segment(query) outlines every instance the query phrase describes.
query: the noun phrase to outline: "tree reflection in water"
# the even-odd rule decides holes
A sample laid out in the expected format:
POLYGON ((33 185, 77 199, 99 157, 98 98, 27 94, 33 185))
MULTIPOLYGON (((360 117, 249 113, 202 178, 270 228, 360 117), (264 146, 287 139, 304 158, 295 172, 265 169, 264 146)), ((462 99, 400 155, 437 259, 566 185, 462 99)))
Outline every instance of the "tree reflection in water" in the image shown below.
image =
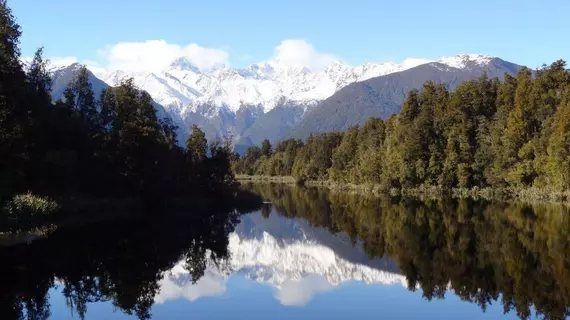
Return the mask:
POLYGON ((522 203, 511 204, 469 200, 423 200, 382 198, 334 192, 315 188, 303 188, 266 184, 248 186, 254 191, 273 203, 278 213, 287 217, 304 218, 314 226, 325 227, 332 233, 341 231, 347 233, 354 243, 357 239, 362 240, 366 253, 371 257, 389 256, 396 262, 408 280, 410 290, 422 289, 423 295, 427 300, 444 298, 447 292, 452 292, 465 301, 477 303, 484 311, 491 302, 501 301, 505 312, 515 312, 522 319, 530 318, 534 309, 537 315, 547 319, 563 319, 570 315, 570 209, 563 205, 533 205, 522 203))
MULTIPOLYGON (((408 280, 410 291, 420 288, 426 300, 443 299, 449 292, 478 305, 484 310, 492 303, 501 302, 505 312, 514 312, 522 319, 528 319, 534 312, 546 319, 563 319, 570 314, 570 219, 568 207, 560 205, 532 205, 521 203, 510 204, 469 200, 432 200, 428 201, 360 196, 312 188, 302 188, 266 184, 248 186, 271 202, 275 211, 286 217, 306 219, 312 226, 325 227, 332 233, 345 232, 355 244, 360 239, 368 257, 390 256, 408 280)), ((118 310, 149 320, 161 278, 181 260, 192 281, 200 280, 209 264, 229 261, 228 238, 245 209, 218 212, 205 219, 193 219, 167 215, 153 218, 107 222, 89 226, 60 228, 43 240, 0 248, 0 314, 3 319, 45 319, 50 317, 49 288, 60 286, 70 308, 81 318, 86 314, 88 302, 110 301, 118 310)), ((271 204, 261 207, 262 216, 269 217, 272 211, 271 204)))
POLYGON ((149 319, 154 299, 159 289, 159 282, 167 271, 182 260, 194 283, 204 274, 206 260, 214 263, 228 259, 228 236, 238 222, 241 214, 258 208, 249 204, 244 208, 213 212, 202 219, 172 215, 148 218, 107 222, 81 227, 63 227, 57 230, 46 239, 7 247, 0 247, 0 314, 3 319, 47 319, 51 316, 48 290, 56 285, 61 287, 69 308, 80 318, 84 318, 89 302, 111 301, 115 307, 127 314, 134 314, 140 319, 149 319))

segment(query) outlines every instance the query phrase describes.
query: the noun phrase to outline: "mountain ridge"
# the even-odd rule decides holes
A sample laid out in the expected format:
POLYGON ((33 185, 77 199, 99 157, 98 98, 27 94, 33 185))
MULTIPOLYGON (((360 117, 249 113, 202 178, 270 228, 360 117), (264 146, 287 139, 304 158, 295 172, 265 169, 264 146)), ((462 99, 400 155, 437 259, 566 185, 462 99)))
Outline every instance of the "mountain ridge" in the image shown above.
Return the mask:
POLYGON ((354 125, 362 125, 369 117, 379 117, 385 119, 391 115, 398 112, 408 92, 413 88, 420 89, 426 81, 445 84, 451 90, 455 89, 461 82, 476 79, 485 74, 491 78, 496 77, 502 79, 505 74, 515 75, 522 66, 497 58, 481 59, 482 63, 474 63, 470 60, 464 60, 452 65, 436 62, 432 62, 399 72, 373 78, 360 82, 353 83, 343 88, 308 111, 298 123, 286 134, 285 138, 306 138, 310 135, 331 131, 343 131, 354 125))
MULTIPOLYGON (((388 75, 404 72, 427 65, 437 66, 442 73, 457 69, 469 73, 478 73, 479 68, 491 67, 498 58, 480 54, 462 54, 454 56, 443 57, 437 60, 410 58, 398 63, 366 63, 355 67, 336 60, 321 70, 313 71, 303 65, 287 65, 277 61, 266 61, 252 64, 244 68, 233 68, 222 65, 206 70, 201 70, 188 59, 180 57, 172 61, 166 69, 149 72, 138 72, 119 70, 98 70, 93 74, 109 86, 115 86, 128 77, 132 77, 136 85, 148 92, 155 101, 162 106, 179 127, 181 132, 188 133, 191 126, 196 124, 203 128, 209 140, 226 136, 230 136, 235 144, 256 144, 266 138, 274 142, 285 137, 306 137, 305 132, 312 130, 294 128, 307 126, 305 118, 310 117, 323 103, 348 86, 388 75)), ((382 116, 397 111, 401 99, 397 98, 382 116)), ((331 126, 332 130, 345 129, 345 126, 331 126)), ((320 125, 312 131, 321 132, 320 125)), ((351 116, 346 121, 353 121, 351 116)))

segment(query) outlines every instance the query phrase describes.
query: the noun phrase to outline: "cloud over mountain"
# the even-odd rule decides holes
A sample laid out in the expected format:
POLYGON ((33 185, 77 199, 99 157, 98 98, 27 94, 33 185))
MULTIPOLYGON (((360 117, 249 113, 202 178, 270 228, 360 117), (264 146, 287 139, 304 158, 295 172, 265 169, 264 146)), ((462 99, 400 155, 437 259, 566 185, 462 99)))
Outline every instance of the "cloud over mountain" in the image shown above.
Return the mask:
POLYGON ((225 50, 216 48, 207 48, 194 43, 183 45, 169 43, 164 40, 149 40, 142 42, 123 42, 108 46, 98 52, 103 59, 102 63, 106 69, 125 70, 137 72, 150 72, 159 71, 167 67, 175 58, 185 57, 200 69, 209 69, 221 65, 228 65, 229 54, 225 50))
POLYGON ((272 60, 278 64, 289 67, 300 66, 306 67, 312 71, 321 71, 333 62, 340 59, 331 54, 320 52, 311 44, 304 40, 292 39, 282 41, 275 49, 272 60))
MULTIPOLYGON (((49 57, 53 66, 62 67, 78 62, 86 65, 96 73, 113 70, 121 70, 129 72, 158 72, 165 69, 176 59, 185 58, 201 70, 206 70, 222 66, 230 66, 231 55, 225 48, 214 48, 201 46, 195 43, 183 44, 170 43, 159 39, 139 42, 121 42, 105 46, 97 51, 98 61, 82 60, 74 56, 60 57, 49 57)), ((313 71, 320 71, 333 62, 341 59, 332 54, 319 51, 308 41, 300 39, 287 39, 280 42, 274 49, 274 54, 266 60, 284 67, 305 67, 313 71)), ((243 60, 244 55, 236 57, 238 61, 243 60)), ((248 61, 252 58, 246 55, 248 61)))

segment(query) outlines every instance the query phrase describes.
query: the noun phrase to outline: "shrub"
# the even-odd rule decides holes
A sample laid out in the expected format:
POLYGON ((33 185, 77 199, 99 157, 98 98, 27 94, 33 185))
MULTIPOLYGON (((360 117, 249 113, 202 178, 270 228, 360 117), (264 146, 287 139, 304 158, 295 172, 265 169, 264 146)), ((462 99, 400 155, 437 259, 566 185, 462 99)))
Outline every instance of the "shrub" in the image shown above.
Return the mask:
POLYGON ((3 210, 8 216, 13 218, 32 217, 51 215, 59 210, 59 205, 54 201, 47 197, 44 197, 27 192, 23 194, 19 194, 15 196, 5 204, 3 210))

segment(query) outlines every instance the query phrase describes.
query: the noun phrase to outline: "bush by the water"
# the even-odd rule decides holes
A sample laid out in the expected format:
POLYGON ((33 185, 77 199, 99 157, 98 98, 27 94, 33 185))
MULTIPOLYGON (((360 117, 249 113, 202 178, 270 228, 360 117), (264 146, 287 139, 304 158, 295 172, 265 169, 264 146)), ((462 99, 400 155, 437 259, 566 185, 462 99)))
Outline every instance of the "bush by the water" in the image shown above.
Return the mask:
POLYGON ((16 195, 5 204, 2 210, 8 217, 13 218, 47 216, 56 213, 59 209, 59 205, 53 200, 48 197, 39 196, 29 192, 16 195))

